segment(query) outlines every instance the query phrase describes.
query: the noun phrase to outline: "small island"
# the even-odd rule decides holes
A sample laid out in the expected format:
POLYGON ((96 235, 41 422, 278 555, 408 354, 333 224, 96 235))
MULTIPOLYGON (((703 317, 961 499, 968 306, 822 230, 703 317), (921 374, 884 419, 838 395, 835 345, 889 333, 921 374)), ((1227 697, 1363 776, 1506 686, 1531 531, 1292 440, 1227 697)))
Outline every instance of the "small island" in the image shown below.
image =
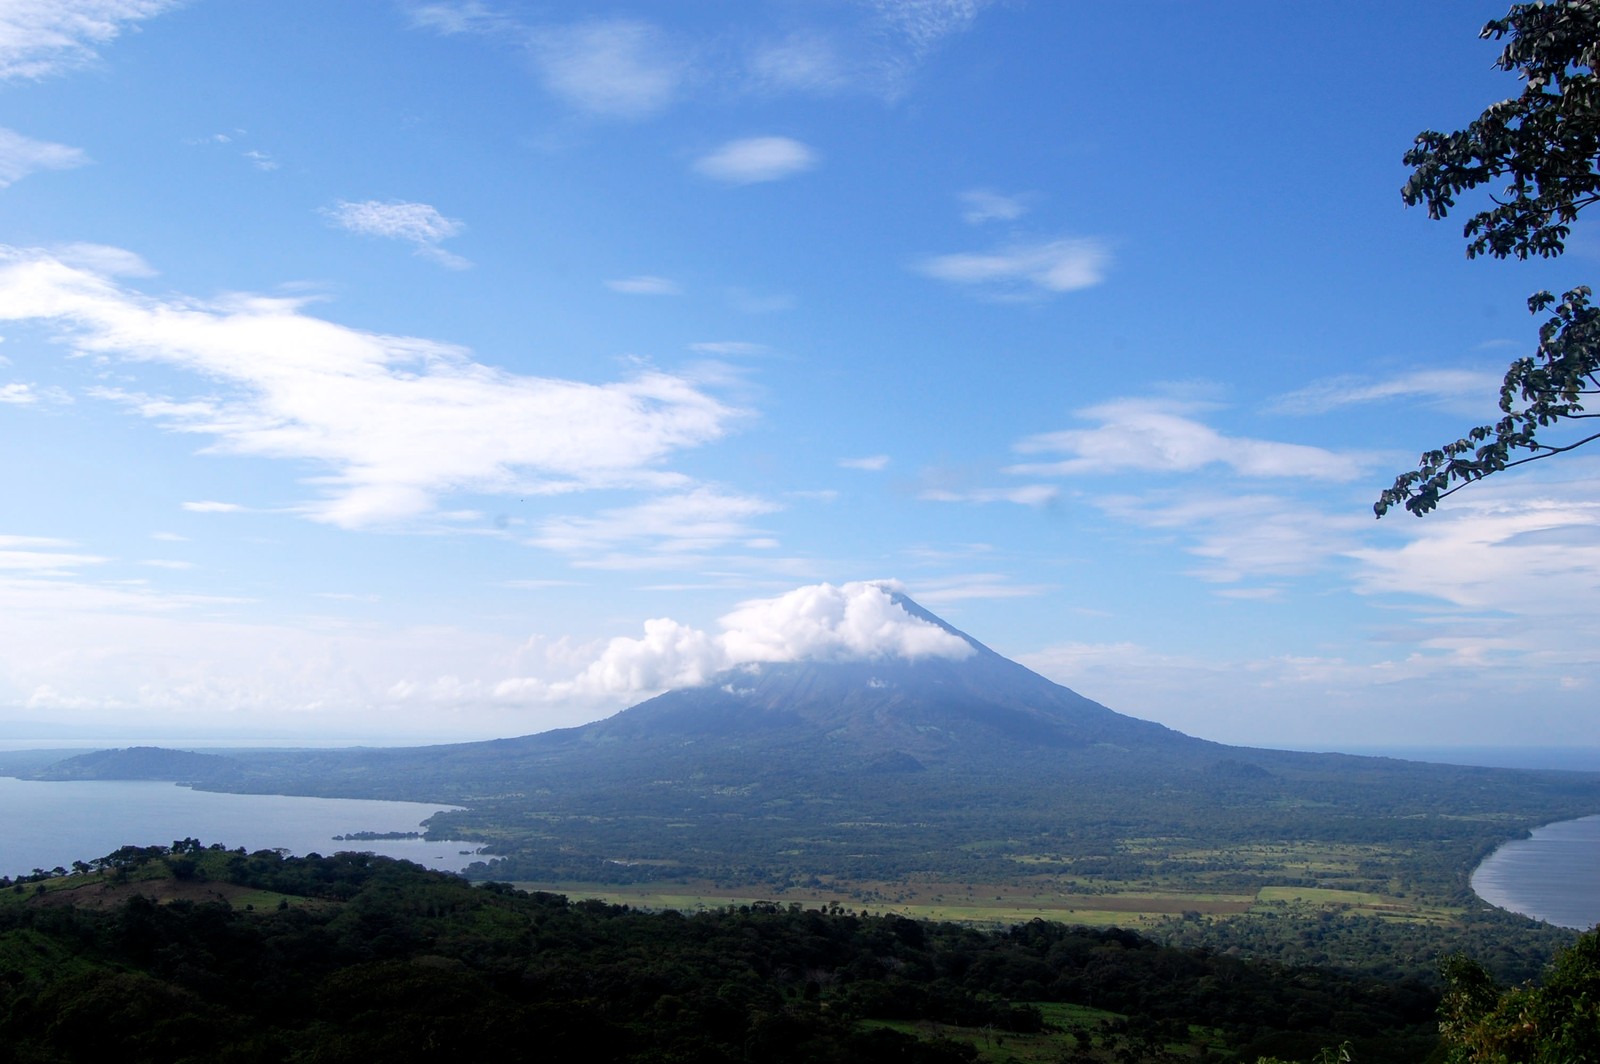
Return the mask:
POLYGON ((346 834, 333 836, 333 841, 343 842, 348 841, 383 841, 413 839, 422 839, 423 833, 419 831, 389 831, 385 832, 359 831, 346 834))

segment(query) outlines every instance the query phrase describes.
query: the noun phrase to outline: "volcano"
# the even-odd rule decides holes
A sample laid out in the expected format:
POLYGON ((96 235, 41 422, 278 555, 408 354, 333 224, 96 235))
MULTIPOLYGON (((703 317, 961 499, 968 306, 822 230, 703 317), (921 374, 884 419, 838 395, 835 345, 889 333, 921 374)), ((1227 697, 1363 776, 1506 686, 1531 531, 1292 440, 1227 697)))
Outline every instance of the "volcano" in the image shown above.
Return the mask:
POLYGON ((753 663, 724 671, 703 685, 667 692, 602 721, 533 739, 533 744, 563 747, 635 745, 655 749, 698 742, 795 745, 813 744, 848 758, 907 756, 943 765, 993 756, 1011 757, 1026 751, 1056 752, 1100 746, 1174 751, 1196 741, 1160 725, 1119 714, 1000 655, 895 591, 890 600, 910 617, 953 636, 966 653, 824 661, 753 663))
POLYGON ((1519 826, 1592 812, 1600 798, 1600 778, 1572 773, 1522 772, 1225 746, 1113 711, 996 653, 890 588, 893 624, 913 628, 921 654, 826 652, 806 660, 746 661, 691 687, 672 690, 595 723, 508 739, 408 749, 254 751, 194 760, 146 750, 71 758, 36 775, 41 779, 150 778, 167 765, 195 786, 216 790, 435 801, 465 807, 433 818, 429 829, 446 837, 484 839, 503 859, 482 874, 549 881, 700 875, 762 881, 771 876, 1013 876, 1039 853, 1079 853, 1082 868, 1113 874, 1152 871, 1149 840, 1200 850, 1310 838, 1439 849, 1443 869, 1468 862, 1519 826))

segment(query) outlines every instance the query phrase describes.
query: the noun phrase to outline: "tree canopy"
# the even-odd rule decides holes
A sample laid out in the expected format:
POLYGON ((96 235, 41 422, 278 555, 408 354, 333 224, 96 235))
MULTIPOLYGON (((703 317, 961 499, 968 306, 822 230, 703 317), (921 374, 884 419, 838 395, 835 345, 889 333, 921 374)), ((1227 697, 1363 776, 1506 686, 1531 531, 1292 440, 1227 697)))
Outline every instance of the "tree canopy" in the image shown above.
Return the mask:
POLYGON ((1600 930, 1591 930, 1560 954, 1541 985, 1528 984, 1508 989, 1500 987, 1479 965, 1463 957, 1453 958, 1443 969, 1448 986, 1441 1007, 1440 1029, 1452 1064, 1500 1064, 1513 1061, 1534 1064, 1593 1061, 1600 1053, 1600 930))
MULTIPOLYGON (((1421 133, 1403 161, 1414 169, 1401 194, 1408 205, 1425 204, 1431 219, 1446 218, 1461 193, 1486 186, 1491 206, 1472 215, 1464 226, 1468 257, 1524 258, 1560 256, 1580 211, 1600 199, 1600 84, 1595 61, 1600 51, 1600 0, 1554 0, 1520 4, 1482 28, 1481 37, 1508 42, 1494 65, 1524 81, 1523 94, 1491 105, 1463 131, 1421 133)), ((1578 286, 1557 299, 1551 292, 1537 292, 1527 301, 1532 314, 1553 312, 1540 328, 1535 353, 1512 362, 1504 378, 1499 403, 1504 416, 1492 424, 1479 425, 1454 442, 1423 453, 1416 469, 1400 475, 1373 506, 1379 518, 1396 504, 1419 516, 1433 510, 1442 498, 1494 472, 1568 451, 1600 438, 1600 432, 1550 435, 1541 432, 1599 416, 1584 411, 1584 397, 1600 391, 1600 313, 1587 286, 1578 286)))

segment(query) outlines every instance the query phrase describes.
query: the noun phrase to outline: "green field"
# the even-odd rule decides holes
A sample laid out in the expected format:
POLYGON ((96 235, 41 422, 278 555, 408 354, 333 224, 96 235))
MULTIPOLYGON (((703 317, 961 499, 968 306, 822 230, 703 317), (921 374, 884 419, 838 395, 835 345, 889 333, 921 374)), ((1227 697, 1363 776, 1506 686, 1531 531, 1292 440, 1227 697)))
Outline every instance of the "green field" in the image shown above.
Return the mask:
POLYGON ((1244 917, 1287 909, 1350 913, 1422 921, 1449 921, 1463 910, 1367 892, 1296 886, 1266 886, 1251 894, 1164 891, 1134 884, 1117 884, 1118 889, 1098 889, 1091 893, 1062 889, 1059 884, 1037 882, 957 885, 940 882, 875 884, 859 889, 793 887, 771 892, 720 886, 706 881, 649 882, 606 886, 577 882, 518 882, 514 886, 654 910, 698 911, 768 901, 805 906, 896 914, 917 918, 989 925, 1017 923, 1037 918, 1090 926, 1140 926, 1175 917, 1244 917), (881 900, 862 904, 863 892, 881 900))

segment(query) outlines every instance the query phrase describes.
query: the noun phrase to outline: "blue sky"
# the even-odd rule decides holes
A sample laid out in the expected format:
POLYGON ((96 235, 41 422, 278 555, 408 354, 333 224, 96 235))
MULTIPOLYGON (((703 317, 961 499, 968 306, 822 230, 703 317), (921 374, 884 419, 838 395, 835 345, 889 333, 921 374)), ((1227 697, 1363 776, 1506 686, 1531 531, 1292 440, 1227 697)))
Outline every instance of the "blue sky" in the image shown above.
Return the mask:
POLYGON ((0 735, 342 736, 386 741, 518 734, 582 722, 735 663, 902 652, 930 644, 871 581, 890 580, 976 638, 1113 708, 1221 741, 1337 748, 1383 744, 1595 744, 1600 458, 1579 454, 1472 487, 1431 517, 1372 519, 1371 501, 1420 452, 1491 416, 1504 364, 1533 346, 1527 294, 1594 280, 1600 243, 1580 229, 1567 256, 1547 263, 1467 262, 1458 226, 1401 207, 1402 153, 1422 128, 1457 128, 1517 87, 1475 32, 1498 7, 1389 3, 1084 5, 1021 0, 778 0, 636 4, 102 0, 0 0, 0 688, 0 735))

